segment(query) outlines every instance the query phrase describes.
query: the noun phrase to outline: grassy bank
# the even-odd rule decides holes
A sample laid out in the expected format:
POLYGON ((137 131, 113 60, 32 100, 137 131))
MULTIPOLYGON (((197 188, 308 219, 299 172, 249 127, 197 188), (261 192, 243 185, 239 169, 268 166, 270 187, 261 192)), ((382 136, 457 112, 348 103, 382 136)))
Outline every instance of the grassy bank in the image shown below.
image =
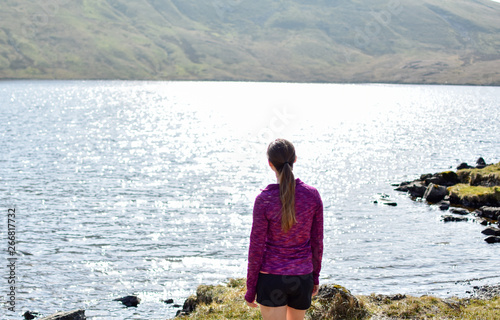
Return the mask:
MULTIPOLYGON (((312 320, 331 319, 468 319, 498 319, 500 307, 500 296, 489 300, 461 299, 456 298, 444 299, 429 296, 415 297, 400 295, 387 296, 383 295, 357 296, 351 296, 348 291, 338 286, 330 286, 330 288, 340 288, 334 296, 329 297, 325 296, 314 299, 311 307, 306 314, 306 319, 312 320)), ((259 310, 247 307, 244 300, 245 288, 245 279, 232 279, 225 285, 209 286, 203 285, 198 287, 196 295, 188 298, 197 302, 196 310, 188 315, 178 317, 178 319, 221 320, 227 319, 252 320, 262 319, 259 310)))
POLYGON ((457 174, 459 179, 462 183, 449 187, 448 192, 453 203, 459 203, 471 207, 479 207, 483 205, 496 206, 500 205, 500 162, 481 169, 475 169, 477 168, 457 170, 457 174))

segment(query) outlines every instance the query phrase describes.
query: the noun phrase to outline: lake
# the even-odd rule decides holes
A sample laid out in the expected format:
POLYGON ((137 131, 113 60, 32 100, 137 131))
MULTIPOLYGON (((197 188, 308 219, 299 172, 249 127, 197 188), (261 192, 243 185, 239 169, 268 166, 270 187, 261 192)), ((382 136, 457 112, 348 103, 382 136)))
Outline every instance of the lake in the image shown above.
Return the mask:
MULTIPOLYGON (((265 152, 269 141, 281 136, 293 142, 299 158, 294 168, 295 176, 318 189, 324 202, 325 246, 320 283, 339 283, 358 295, 374 293, 449 296, 467 296, 473 285, 499 284, 500 245, 487 245, 481 232, 485 228, 474 221, 447 224, 440 220, 444 212, 395 191, 391 184, 418 178, 422 174, 454 169, 462 162, 473 164, 481 156, 489 163, 500 162, 500 87, 363 84, 312 84, 221 82, 60 81, 0 81, 0 205, 5 214, 0 223, 0 232, 5 240, 8 209, 16 209, 16 312, 8 315, 18 320, 27 309, 47 315, 83 307, 89 320, 162 319, 173 318, 178 309, 160 300, 172 299, 179 305, 202 284, 220 284, 232 277, 246 277, 247 254, 254 197, 275 178, 267 163, 265 152), (143 300, 137 308, 126 308, 113 299, 136 293, 143 300), (372 203, 378 193, 386 193, 398 203, 395 208, 372 203)), ((2 277, 0 292, 4 304, 8 292, 7 241, 3 241, 0 266, 2 277)))

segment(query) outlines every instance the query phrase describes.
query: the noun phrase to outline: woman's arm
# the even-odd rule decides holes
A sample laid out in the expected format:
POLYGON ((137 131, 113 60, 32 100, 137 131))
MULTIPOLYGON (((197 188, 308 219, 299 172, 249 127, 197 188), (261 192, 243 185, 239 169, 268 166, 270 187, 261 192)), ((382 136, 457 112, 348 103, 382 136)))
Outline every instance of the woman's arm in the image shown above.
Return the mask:
POLYGON ((247 292, 245 296, 246 301, 251 304, 254 302, 256 294, 256 289, 258 277, 262 264, 266 238, 269 225, 269 222, 266 217, 266 205, 259 195, 255 201, 253 211, 253 220, 252 229, 250 237, 250 241, 248 257, 247 282, 247 292))
POLYGON ((313 279, 315 285, 319 285, 319 276, 321 268, 323 252, 323 206, 321 198, 318 192, 318 203, 316 211, 314 216, 312 225, 311 230, 311 245, 312 251, 313 273, 313 279))

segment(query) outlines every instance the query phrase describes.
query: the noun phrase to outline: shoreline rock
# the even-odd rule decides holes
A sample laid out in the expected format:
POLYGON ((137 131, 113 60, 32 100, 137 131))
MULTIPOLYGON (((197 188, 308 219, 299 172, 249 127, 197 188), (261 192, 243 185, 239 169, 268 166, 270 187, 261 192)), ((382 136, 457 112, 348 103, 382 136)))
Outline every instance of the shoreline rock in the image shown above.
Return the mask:
POLYGON ((42 318, 37 320, 86 320, 85 311, 86 310, 80 309, 78 310, 74 310, 66 312, 58 312, 54 314, 42 318))
MULTIPOLYGON (((472 219, 483 225, 490 225, 499 221, 500 217, 500 163, 496 164, 487 164, 483 158, 479 158, 476 162, 476 167, 469 166, 466 162, 461 164, 457 167, 457 172, 452 171, 448 171, 432 174, 422 174, 419 179, 412 181, 406 181, 399 184, 395 190, 402 192, 407 192, 413 200, 422 199, 431 205, 436 205, 443 211, 449 210, 450 214, 442 215, 442 222, 453 222, 466 221, 470 220, 466 216, 472 213, 478 219, 472 219)), ((488 243, 499 243, 498 239, 499 235, 494 234, 484 239, 488 243)))

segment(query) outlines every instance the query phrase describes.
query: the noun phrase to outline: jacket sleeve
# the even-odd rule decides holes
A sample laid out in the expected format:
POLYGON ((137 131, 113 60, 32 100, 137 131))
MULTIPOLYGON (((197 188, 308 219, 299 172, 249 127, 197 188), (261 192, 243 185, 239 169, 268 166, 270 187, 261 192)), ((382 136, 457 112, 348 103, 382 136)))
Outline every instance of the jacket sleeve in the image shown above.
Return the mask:
POLYGON ((248 257, 247 280, 247 291, 244 299, 249 302, 254 302, 256 295, 256 287, 259 273, 261 269, 269 223, 266 217, 266 206, 264 201, 261 196, 258 196, 255 201, 253 211, 253 218, 248 257))
POLYGON ((323 252, 323 204, 320 196, 318 192, 317 196, 318 198, 318 202, 311 229, 311 246, 312 252, 313 272, 313 276, 314 284, 317 285, 319 284, 319 276, 321 268, 323 252))

